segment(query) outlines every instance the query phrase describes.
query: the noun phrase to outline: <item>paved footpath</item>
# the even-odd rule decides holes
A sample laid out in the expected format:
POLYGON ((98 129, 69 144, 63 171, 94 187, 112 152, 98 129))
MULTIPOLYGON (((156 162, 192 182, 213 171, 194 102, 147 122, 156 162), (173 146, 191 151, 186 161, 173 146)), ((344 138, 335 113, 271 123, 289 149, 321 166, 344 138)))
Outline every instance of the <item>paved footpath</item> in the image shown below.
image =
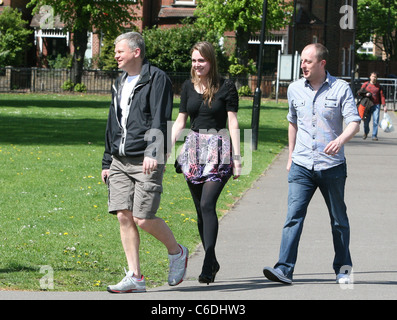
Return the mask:
MULTIPOLYGON (((315 195, 310 205, 300 244, 298 259, 294 275, 294 283, 290 286, 270 282, 263 275, 262 270, 264 266, 273 266, 277 259, 282 228, 286 214, 287 198, 287 173, 285 169, 287 158, 287 149, 283 151, 263 175, 221 221, 217 247, 217 256, 221 266, 215 283, 208 285, 198 283, 197 278, 200 272, 203 259, 203 251, 201 247, 190 257, 187 276, 184 282, 177 287, 161 286, 140 294, 113 295, 106 292, 79 292, 75 293, 53 292, 32 292, 0 291, 0 299, 21 299, 56 300, 60 299, 135 300, 170 300, 176 302, 182 300, 202 300, 225 303, 234 300, 296 299, 339 300, 372 299, 397 299, 397 132, 385 133, 380 129, 378 142, 361 139, 363 130, 361 124, 361 132, 346 145, 346 153, 348 165, 348 178, 346 188, 346 200, 351 227, 351 253, 354 265, 353 270, 354 284, 341 286, 335 283, 335 276, 332 269, 333 249, 328 213, 324 202, 319 191, 315 195)), ((395 127, 397 123, 395 115, 390 112, 395 127)))

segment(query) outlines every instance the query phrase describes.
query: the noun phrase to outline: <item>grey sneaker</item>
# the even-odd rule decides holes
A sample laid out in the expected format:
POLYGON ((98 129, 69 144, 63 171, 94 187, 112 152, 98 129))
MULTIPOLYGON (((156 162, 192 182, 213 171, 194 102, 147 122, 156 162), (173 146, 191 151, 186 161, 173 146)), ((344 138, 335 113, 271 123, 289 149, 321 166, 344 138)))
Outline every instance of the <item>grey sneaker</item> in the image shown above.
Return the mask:
POLYGON ((264 276, 271 281, 280 282, 284 284, 292 284, 292 279, 291 279, 284 275, 282 271, 279 269, 278 268, 274 269, 270 267, 265 267, 263 270, 264 276))
POLYGON ((110 285, 107 287, 107 291, 111 293, 131 293, 146 292, 146 287, 145 280, 143 276, 139 279, 135 278, 131 272, 126 273, 126 275, 118 284, 114 285, 110 285))
POLYGON ((181 283, 183 280, 186 272, 188 260, 188 255, 189 253, 187 248, 179 244, 179 246, 182 252, 180 255, 169 255, 169 259, 170 263, 169 267, 168 284, 171 286, 175 286, 181 283))

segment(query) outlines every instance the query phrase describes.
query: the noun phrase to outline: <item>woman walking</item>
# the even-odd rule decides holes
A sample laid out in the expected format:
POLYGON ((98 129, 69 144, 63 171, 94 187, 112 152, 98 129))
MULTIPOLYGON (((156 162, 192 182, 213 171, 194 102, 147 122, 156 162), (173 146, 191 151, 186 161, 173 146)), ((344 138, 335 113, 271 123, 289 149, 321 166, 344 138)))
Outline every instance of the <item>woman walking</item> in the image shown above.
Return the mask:
POLYGON ((214 282, 216 274, 220 268, 215 252, 216 243, 218 232, 218 220, 216 212, 216 203, 228 179, 234 174, 235 180, 240 175, 241 169, 238 122, 237 118, 238 104, 238 94, 233 81, 221 79, 218 73, 215 51, 213 46, 207 42, 198 42, 191 50, 192 65, 191 72, 191 79, 185 81, 182 88, 179 114, 172 128, 172 143, 174 144, 185 127, 188 118, 190 116, 191 130, 187 136, 178 159, 179 166, 185 177, 197 212, 198 229, 205 252, 205 256, 201 273, 198 279, 200 283, 209 283, 214 282))

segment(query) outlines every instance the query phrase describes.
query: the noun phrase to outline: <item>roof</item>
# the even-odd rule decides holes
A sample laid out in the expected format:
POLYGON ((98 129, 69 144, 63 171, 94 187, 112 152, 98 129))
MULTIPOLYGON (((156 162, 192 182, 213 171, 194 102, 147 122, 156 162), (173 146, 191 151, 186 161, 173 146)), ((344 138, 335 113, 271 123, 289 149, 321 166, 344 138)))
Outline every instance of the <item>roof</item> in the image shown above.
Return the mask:
POLYGON ((162 7, 159 13, 158 17, 161 18, 178 18, 189 17, 193 17, 194 12, 195 8, 187 7, 162 7))
POLYGON ((56 16, 52 19, 46 19, 46 14, 47 16, 49 12, 40 10, 40 13, 36 13, 33 17, 31 21, 30 26, 34 28, 45 29, 60 29, 64 28, 65 24, 61 22, 59 16, 56 16))

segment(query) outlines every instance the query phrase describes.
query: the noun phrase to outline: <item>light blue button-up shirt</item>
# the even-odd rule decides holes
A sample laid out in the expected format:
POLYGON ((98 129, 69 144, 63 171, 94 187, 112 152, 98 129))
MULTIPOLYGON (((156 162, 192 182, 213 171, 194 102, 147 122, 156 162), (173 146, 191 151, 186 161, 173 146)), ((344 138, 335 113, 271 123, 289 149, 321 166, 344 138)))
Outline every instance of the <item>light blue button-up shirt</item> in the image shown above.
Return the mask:
POLYGON ((289 112, 287 116, 288 121, 297 125, 298 129, 296 138, 296 142, 292 157, 293 162, 308 169, 317 171, 331 168, 345 162, 344 146, 341 148, 338 154, 332 156, 325 153, 324 150, 330 141, 332 141, 342 134, 343 130, 343 119, 346 125, 354 121, 361 121, 350 86, 346 81, 333 77, 327 71, 327 77, 320 89, 316 93, 308 81, 304 78, 291 83, 288 89, 288 94, 289 112))

